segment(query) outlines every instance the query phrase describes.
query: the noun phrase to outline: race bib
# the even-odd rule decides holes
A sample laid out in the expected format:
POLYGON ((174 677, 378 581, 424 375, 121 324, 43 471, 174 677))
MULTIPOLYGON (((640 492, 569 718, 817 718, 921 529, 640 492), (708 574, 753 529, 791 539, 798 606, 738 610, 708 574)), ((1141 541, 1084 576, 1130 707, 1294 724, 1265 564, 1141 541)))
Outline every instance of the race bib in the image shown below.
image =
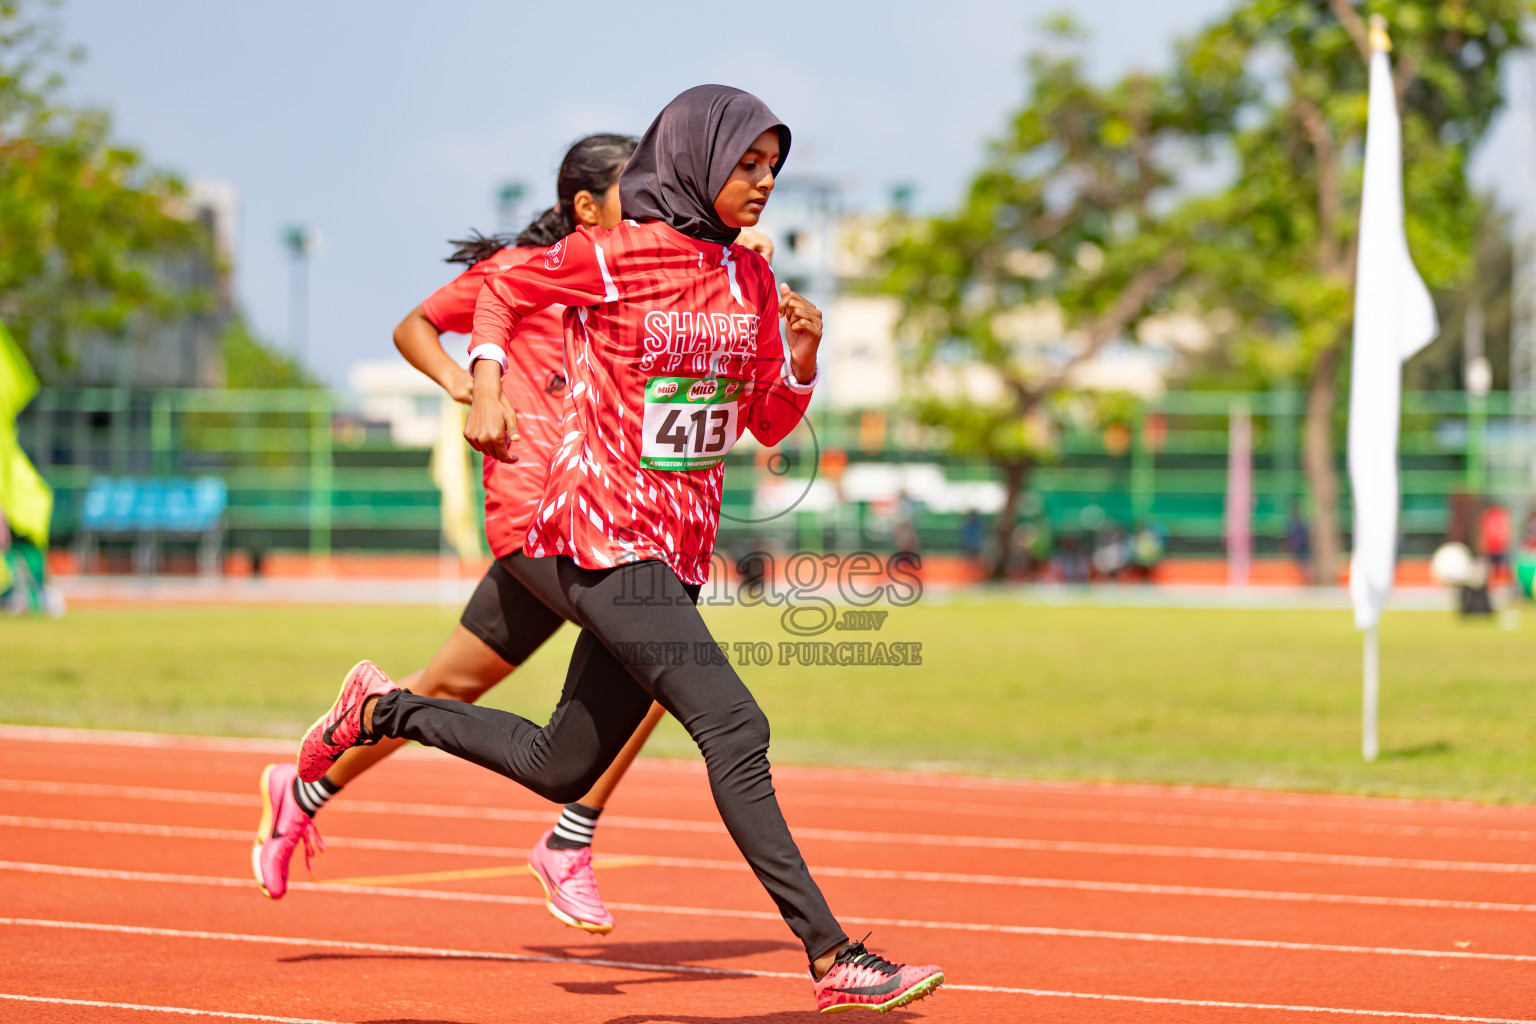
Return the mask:
POLYGON ((743 389, 742 381, 727 378, 653 377, 646 381, 641 466, 655 470, 691 470, 711 468, 721 463, 738 436, 738 405, 743 389))

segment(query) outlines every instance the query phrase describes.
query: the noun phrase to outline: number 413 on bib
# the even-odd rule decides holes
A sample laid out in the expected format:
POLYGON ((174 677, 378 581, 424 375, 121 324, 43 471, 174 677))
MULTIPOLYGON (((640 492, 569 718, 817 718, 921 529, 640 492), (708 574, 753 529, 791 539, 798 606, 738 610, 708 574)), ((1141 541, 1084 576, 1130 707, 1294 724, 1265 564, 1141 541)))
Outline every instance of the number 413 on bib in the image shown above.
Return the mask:
POLYGON ((690 470, 711 468, 720 464, 737 439, 739 418, 738 401, 742 397, 743 382, 726 378, 654 377, 646 382, 641 466, 655 470, 690 470))

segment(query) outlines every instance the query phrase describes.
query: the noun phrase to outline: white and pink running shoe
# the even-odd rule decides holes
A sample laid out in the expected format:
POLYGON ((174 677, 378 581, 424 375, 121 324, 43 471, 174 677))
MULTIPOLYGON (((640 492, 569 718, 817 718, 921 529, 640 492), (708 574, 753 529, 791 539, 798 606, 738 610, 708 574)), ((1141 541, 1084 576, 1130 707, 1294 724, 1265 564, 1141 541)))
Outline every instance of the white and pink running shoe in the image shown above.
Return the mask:
POLYGON ((590 846, 572 850, 548 849, 547 842, 552 833, 553 828, 540 837, 530 852, 528 864, 530 872, 542 883, 546 896, 546 905, 552 915, 567 925, 595 934, 606 934, 612 930, 615 922, 602 900, 592 868, 590 846))
POLYGON ((858 1009, 886 1012, 927 996, 944 982, 944 974, 936 965, 915 966, 893 963, 867 951, 861 939, 842 948, 824 976, 819 980, 811 976, 819 1013, 835 1013, 858 1009))
POLYGON ((343 752, 353 746, 376 743, 378 739, 365 731, 361 721, 362 710, 368 697, 381 696, 398 688, 373 662, 364 660, 353 667, 344 679, 337 699, 333 706, 312 725, 303 738, 297 760, 299 777, 306 782, 316 782, 343 752))
POLYGON ((282 898, 286 891, 291 860, 299 842, 303 842, 307 869, 314 851, 324 851, 325 845, 311 817, 304 812, 294 797, 293 787, 297 772, 293 764, 268 764, 262 773, 260 787, 263 804, 263 813, 251 854, 254 875, 264 895, 273 900, 282 898))

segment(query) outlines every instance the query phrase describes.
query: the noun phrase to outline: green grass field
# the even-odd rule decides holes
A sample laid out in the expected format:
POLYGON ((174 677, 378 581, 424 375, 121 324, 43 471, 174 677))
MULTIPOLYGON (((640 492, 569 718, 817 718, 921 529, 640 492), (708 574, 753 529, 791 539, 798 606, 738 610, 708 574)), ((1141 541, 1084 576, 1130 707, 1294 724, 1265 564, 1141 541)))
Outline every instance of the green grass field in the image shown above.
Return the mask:
MULTIPOLYGON (((1536 802, 1536 625, 1515 631, 1430 613, 1388 614, 1382 625, 1382 760, 1366 766, 1358 755, 1360 640, 1346 612, 1061 608, 988 601, 894 609, 878 634, 831 633, 821 639, 921 642, 923 665, 897 668, 746 667, 741 670, 773 722, 773 757, 780 762, 912 767, 1030 776, 1186 782, 1536 802)), ((328 704, 345 669, 365 655, 399 676, 423 665, 455 623, 455 609, 383 607, 149 607, 76 610, 63 620, 0 619, 0 722, 294 738, 328 704)), ((553 706, 574 632, 569 627, 492 694, 492 703, 542 721, 553 706)), ((729 642, 789 640, 771 609, 715 608, 706 612, 718 638, 729 642)), ((692 743, 670 719, 652 740, 651 753, 690 757, 692 743)))

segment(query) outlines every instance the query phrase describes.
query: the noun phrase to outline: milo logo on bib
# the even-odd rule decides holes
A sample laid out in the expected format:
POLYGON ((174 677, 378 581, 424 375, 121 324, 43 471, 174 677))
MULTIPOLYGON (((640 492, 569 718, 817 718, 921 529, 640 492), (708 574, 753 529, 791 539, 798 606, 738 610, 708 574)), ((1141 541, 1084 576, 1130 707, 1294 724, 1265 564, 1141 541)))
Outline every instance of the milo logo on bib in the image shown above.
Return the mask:
POLYGON ((642 467, 653 470, 682 471, 711 468, 720 464, 739 435, 738 397, 742 389, 742 381, 719 378, 653 377, 646 381, 641 458, 642 467))

